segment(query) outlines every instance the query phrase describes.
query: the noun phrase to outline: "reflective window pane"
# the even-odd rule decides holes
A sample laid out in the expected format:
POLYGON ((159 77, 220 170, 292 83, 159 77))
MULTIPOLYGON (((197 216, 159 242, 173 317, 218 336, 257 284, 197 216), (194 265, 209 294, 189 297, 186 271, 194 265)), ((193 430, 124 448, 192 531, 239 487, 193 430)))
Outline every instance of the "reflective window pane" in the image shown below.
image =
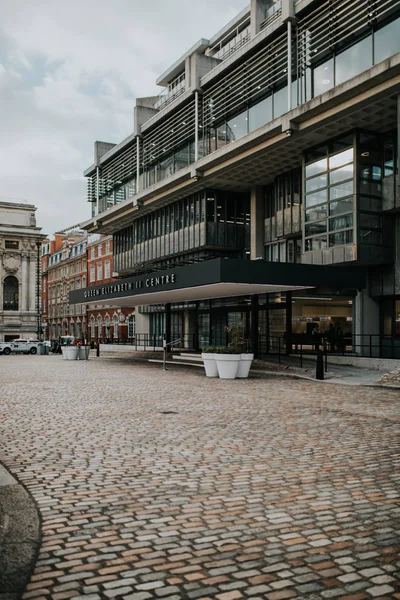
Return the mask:
POLYGON ((374 51, 375 52, 374 63, 378 63, 395 54, 400 51, 400 17, 398 19, 387 25, 374 33, 374 51))
POLYGON ((306 181, 306 192, 308 193, 313 191, 327 186, 327 174, 324 174, 313 178, 306 181))
POLYGON ((381 228, 382 224, 382 221, 381 216, 377 215, 370 214, 364 213, 360 213, 359 216, 359 221, 360 227, 367 227, 377 229, 377 228, 381 228))
POLYGON ((311 207, 322 203, 326 203, 327 201, 327 191, 326 189, 310 194, 309 193, 306 197, 306 207, 311 207))
POLYGON ((364 195, 369 195, 376 196, 380 197, 382 194, 382 184, 379 182, 372 181, 360 179, 360 193, 364 195))
POLYGON ((273 118, 275 119, 288 111, 288 100, 287 87, 286 87, 278 91, 273 93, 273 118))
POLYGON ((360 229, 360 243, 363 244, 382 245, 382 232, 378 230, 366 229, 360 229))
POLYGON ((346 230, 348 231, 343 231, 329 235, 329 245, 332 246, 342 245, 349 244, 353 243, 353 230, 346 230))
POLYGON ((242 113, 234 117, 227 122, 226 133, 226 137, 227 143, 232 142, 247 134, 248 121, 247 114, 247 110, 242 113))
POLYGON ((331 170, 346 164, 352 162, 354 154, 353 148, 344 151, 340 153, 334 155, 329 158, 329 167, 331 170))
POLYGON ((318 221, 327 217, 327 205, 325 204, 317 207, 306 210, 305 214, 305 218, 306 222, 309 222, 318 221))
POLYGON ((330 201, 329 208, 329 213, 331 216, 351 211, 353 208, 353 197, 349 197, 351 198, 344 198, 337 201, 331 202, 330 201))
POLYGON ((353 164, 350 164, 331 172, 329 177, 330 185, 334 185, 342 181, 353 178, 353 174, 354 170, 353 168, 353 164))
POLYGON ((330 200, 334 200, 338 199, 342 197, 351 195, 353 192, 353 181, 349 181, 345 183, 344 183, 334 186, 329 189, 330 200))
POLYGON ((341 229, 349 228, 353 226, 353 214, 348 214, 350 215, 345 215, 331 219, 330 218, 329 225, 329 229, 332 231, 336 230, 341 229))
POLYGON ((251 132, 272 120, 272 96, 269 96, 253 106, 249 108, 249 131, 251 132))
POLYGON ((336 56, 335 69, 336 85, 337 85, 357 75, 372 66, 372 37, 370 34, 368 37, 336 56))
POLYGON ((333 58, 325 63, 317 67, 313 71, 313 84, 314 96, 317 96, 332 88, 334 85, 334 67, 333 58))
POLYGON ((305 226, 305 234, 306 236, 317 235, 322 233, 326 233, 327 229, 327 224, 326 219, 322 221, 309 223, 305 226))
POLYGON ((326 236, 320 236, 322 237, 309 238, 305 240, 305 251, 307 251, 318 250, 327 248, 327 240, 326 236))
POLYGON ((327 171, 327 158, 320 160, 310 164, 306 166, 306 178, 312 177, 319 174, 325 172, 323 171, 327 171))

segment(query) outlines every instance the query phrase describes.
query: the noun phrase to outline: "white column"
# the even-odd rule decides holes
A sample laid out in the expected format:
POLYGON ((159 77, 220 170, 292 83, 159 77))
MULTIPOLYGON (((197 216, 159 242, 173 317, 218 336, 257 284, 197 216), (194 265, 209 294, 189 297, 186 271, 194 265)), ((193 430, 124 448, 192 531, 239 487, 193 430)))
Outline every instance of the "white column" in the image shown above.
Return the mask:
POLYGON ((28 305, 31 312, 36 312, 36 271, 37 267, 36 262, 36 257, 32 254, 30 255, 29 272, 29 301, 28 305))
POLYGON ((20 311, 26 312, 28 308, 28 288, 29 284, 28 279, 28 255, 23 252, 21 259, 21 288, 20 311))

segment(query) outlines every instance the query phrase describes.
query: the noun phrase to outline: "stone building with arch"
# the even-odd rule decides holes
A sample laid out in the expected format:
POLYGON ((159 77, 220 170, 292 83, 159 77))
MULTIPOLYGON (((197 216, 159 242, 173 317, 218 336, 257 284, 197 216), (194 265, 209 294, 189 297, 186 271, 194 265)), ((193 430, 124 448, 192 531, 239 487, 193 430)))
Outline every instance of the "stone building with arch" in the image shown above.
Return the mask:
POLYGON ((40 254, 41 244, 45 236, 40 233, 41 229, 36 226, 36 207, 28 204, 5 202, 0 202, 0 341, 7 341, 20 337, 37 338, 41 331, 40 272, 40 254))

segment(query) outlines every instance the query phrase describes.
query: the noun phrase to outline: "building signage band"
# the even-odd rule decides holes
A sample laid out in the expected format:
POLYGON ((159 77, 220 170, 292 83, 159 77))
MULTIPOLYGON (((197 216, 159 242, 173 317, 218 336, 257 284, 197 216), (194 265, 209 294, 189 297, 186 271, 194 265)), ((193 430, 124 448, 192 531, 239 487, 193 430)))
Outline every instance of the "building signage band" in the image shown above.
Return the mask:
POLYGON ((176 273, 153 277, 149 277, 132 282, 117 283, 97 288, 84 290, 84 299, 104 296, 122 292, 130 291, 140 289, 153 288, 176 283, 176 273))

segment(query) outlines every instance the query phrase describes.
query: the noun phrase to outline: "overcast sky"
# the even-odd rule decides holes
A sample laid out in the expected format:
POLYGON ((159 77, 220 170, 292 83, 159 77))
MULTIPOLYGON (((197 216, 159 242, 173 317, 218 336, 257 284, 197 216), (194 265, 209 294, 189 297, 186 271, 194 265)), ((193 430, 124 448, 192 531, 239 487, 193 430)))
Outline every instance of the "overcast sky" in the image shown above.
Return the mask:
POLYGON ((90 204, 86 202, 86 183, 82 171, 93 163, 93 144, 96 139, 117 143, 132 133, 135 97, 157 94, 156 78, 200 38, 209 39, 250 2, 245 0, 84 0, 5 0, 1 4, 0 45, 0 201, 24 201, 38 206, 37 223, 44 233, 50 234, 90 218, 90 204))

